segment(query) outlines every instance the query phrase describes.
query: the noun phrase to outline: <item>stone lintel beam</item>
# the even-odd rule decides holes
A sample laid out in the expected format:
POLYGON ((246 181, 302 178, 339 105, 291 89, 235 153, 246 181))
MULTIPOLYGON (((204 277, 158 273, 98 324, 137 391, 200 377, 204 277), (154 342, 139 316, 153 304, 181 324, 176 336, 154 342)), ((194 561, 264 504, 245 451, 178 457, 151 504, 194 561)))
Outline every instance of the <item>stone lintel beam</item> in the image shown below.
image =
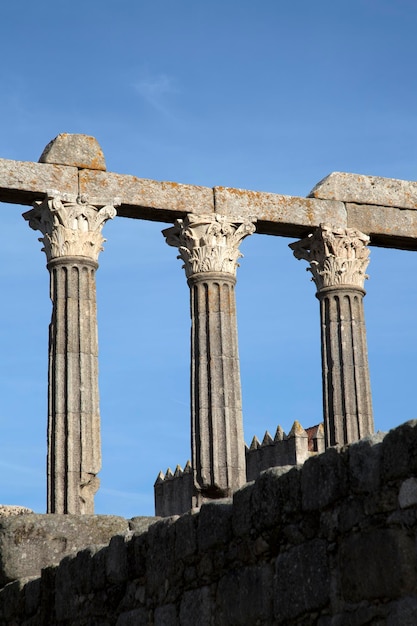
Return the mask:
POLYGON ((0 159, 0 202, 18 204, 31 206, 35 200, 43 199, 49 190, 56 189, 64 194, 78 195, 78 168, 74 167, 52 164, 28 162, 0 159))
MULTIPOLYGON (((366 205, 372 205, 417 210, 417 182, 373 176, 362 175, 351 173, 333 172, 318 183, 310 193, 308 197, 319 199, 331 200, 366 205)), ((354 228, 360 228, 355 224, 354 228)))
POLYGON ((118 209, 118 216, 162 222, 173 222, 177 219, 183 217, 188 213, 201 214, 214 213, 213 191, 211 188, 173 182, 162 182, 149 179, 142 179, 135 176, 89 170, 82 170, 79 174, 80 193, 96 197, 113 197, 117 189, 116 197, 120 199, 120 205, 118 209))
POLYGON ((346 210, 342 202, 322 200, 246 190, 224 187, 214 187, 215 211, 230 218, 237 216, 249 218, 256 218, 256 229, 258 233, 285 236, 299 236, 306 235, 314 228, 319 226, 324 220, 340 227, 345 227, 347 220, 346 210))
MULTIPOLYGON (((221 187, 211 188, 172 182, 162 182, 93 169, 84 169, 79 166, 47 163, 37 163, 0 159, 0 202, 30 205, 37 200, 43 199, 50 190, 58 190, 60 194, 78 195, 85 194, 96 203, 108 204, 108 198, 120 197, 119 216, 167 223, 171 223, 189 213, 200 214, 218 213, 230 217, 254 217, 257 221, 257 232, 264 234, 298 237, 304 237, 321 223, 330 223, 339 228, 354 228, 370 236, 370 245, 417 250, 417 183, 392 179, 344 173, 333 173, 316 186, 307 198, 221 187)), ((50 150, 48 158, 55 158, 50 150)))
POLYGON ((347 217, 347 227, 356 229, 370 236, 370 245, 408 250, 417 250, 417 210, 395 208, 387 206, 370 205, 366 205, 354 203, 346 203, 347 217))

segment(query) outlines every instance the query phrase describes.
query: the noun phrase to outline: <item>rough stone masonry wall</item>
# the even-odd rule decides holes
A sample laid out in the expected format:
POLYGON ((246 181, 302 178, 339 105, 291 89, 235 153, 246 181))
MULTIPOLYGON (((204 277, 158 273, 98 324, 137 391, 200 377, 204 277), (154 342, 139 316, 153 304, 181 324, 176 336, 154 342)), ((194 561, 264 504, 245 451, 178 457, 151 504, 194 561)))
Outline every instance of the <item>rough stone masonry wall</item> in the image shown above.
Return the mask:
POLYGON ((417 622, 417 420, 396 428, 385 436, 379 435, 336 451, 335 447, 306 461, 302 467, 269 469, 234 494, 233 500, 204 504, 200 511, 157 521, 144 532, 114 536, 108 546, 84 549, 75 556, 66 557, 59 566, 43 568, 40 578, 10 582, 0 593, 0 623, 7 626, 72 625, 119 626, 142 625, 169 626, 312 624, 322 626, 363 625, 414 626, 417 622))

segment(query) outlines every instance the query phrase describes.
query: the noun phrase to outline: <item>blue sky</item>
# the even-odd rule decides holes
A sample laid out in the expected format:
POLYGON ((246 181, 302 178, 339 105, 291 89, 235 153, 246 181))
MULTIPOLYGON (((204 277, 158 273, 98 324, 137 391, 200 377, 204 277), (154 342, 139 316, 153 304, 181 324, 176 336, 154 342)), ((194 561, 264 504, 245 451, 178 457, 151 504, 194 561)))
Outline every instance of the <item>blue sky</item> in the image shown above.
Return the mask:
MULTIPOLYGON (((417 90, 415 82, 417 6, 412 0, 352 0, 348 2, 293 0, 176 0, 136 0, 64 2, 18 0, 0 7, 1 39, 0 158, 37 161, 45 145, 60 132, 94 134, 104 150, 108 170, 148 178, 211 186, 220 185, 302 196, 332 170, 415 180, 417 172, 417 90)), ((96 512, 129 516, 153 513, 153 484, 159 470, 185 463, 189 456, 189 293, 175 250, 166 245, 160 232, 166 225, 117 218, 105 226, 106 243, 97 277, 99 314, 100 376, 103 452, 102 486, 96 498, 96 512)), ((255 235, 243 241, 237 289, 239 335, 246 443, 281 424, 287 433, 296 418, 306 427, 322 420, 318 300, 304 262, 295 261, 287 245, 293 240, 255 235)), ((39 512, 45 511, 47 342, 50 313, 48 274, 37 237, 20 216, 26 207, 1 204, 3 230, 0 271, 3 299, 0 316, 0 503, 26 505, 39 512)), ((414 397, 417 331, 415 327, 417 254, 372 248, 365 304, 376 429, 385 430, 417 416, 414 397)))

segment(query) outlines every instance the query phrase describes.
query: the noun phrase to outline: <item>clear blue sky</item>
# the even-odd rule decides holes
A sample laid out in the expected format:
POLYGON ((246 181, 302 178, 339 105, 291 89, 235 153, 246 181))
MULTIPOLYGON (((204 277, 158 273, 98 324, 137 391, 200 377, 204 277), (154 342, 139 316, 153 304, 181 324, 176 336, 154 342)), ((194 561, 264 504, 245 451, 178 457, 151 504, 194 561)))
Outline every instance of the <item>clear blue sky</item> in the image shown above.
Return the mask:
MULTIPOLYGON (((104 150, 108 170, 147 178, 213 186, 220 185, 303 196, 330 171, 343 171, 414 180, 417 174, 417 87, 415 82, 417 6, 413 0, 352 0, 348 2, 297 0, 195 0, 41 1, 18 0, 0 7, 1 39, 0 158, 37 161, 45 145, 60 132, 94 134, 104 150)), ((166 225, 116 219, 105 226, 106 243, 97 277, 98 289, 103 456, 102 487, 96 498, 96 512, 129 516, 153 513, 153 484, 159 470, 185 463, 189 456, 189 325, 188 288, 174 249, 166 245, 160 232, 166 225)), ((291 240, 254 235, 243 243, 237 290, 245 437, 247 442, 280 424, 287 433, 296 418, 306 427, 322 420, 318 302, 304 262, 295 261, 287 245, 291 240)), ((45 511, 47 344, 51 308, 45 258, 37 238, 20 216, 28 208, 2 204, 0 347, 0 503, 26 505, 39 512, 45 511)), ((415 397, 417 333, 416 253, 372 249, 365 303, 376 428, 384 431, 417 415, 415 397)))

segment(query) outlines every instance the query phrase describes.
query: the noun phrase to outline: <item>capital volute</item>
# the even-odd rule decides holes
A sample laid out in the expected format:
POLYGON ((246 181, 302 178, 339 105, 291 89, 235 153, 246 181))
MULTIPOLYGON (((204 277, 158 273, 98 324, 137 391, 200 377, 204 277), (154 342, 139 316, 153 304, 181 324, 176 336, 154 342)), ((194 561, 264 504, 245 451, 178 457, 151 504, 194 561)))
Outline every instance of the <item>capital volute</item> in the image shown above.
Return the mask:
POLYGON ((177 220, 174 226, 163 231, 167 244, 178 248, 179 252, 178 258, 183 260, 187 278, 203 272, 223 272, 235 276, 239 258, 243 256, 238 248, 242 240, 255 231, 254 219, 246 218, 232 220, 225 216, 218 214, 199 215, 189 214, 183 219, 177 220))
POLYGON ((108 219, 113 219, 117 213, 115 207, 119 205, 119 200, 115 199, 108 203, 104 202, 98 202, 85 195, 74 196, 53 191, 49 191, 44 199, 33 204, 33 209, 23 214, 24 219, 28 221, 31 228, 39 231, 44 235, 38 240, 44 244, 42 249, 46 254, 48 262, 58 258, 70 256, 75 257, 79 256, 86 257, 96 262, 105 241, 101 233, 102 228, 108 219))
POLYGON ((303 259, 309 262, 310 266, 307 270, 311 272, 318 291, 328 287, 345 286, 357 287, 363 289, 365 279, 369 278, 365 272, 369 262, 369 250, 368 245, 370 238, 356 229, 350 228, 336 228, 326 224, 322 224, 314 232, 298 242, 289 245, 297 259, 303 259))

